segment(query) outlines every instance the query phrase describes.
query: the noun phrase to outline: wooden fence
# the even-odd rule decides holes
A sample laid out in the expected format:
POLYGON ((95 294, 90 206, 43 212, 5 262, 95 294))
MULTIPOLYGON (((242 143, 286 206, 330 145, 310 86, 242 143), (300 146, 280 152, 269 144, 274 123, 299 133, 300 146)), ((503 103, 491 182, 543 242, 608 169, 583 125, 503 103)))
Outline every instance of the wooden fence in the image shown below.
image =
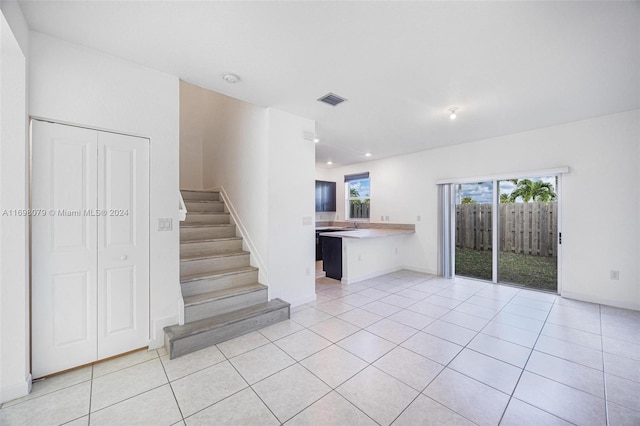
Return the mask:
POLYGON ((371 217, 370 216, 370 204, 366 203, 350 203, 350 212, 349 219, 367 218, 371 217))
MULTIPOLYGON (((557 203, 529 202, 531 203, 505 203, 499 205, 499 246, 501 251, 548 257, 557 257, 556 235, 558 231, 557 226, 557 203)), ((463 204, 456 206, 456 247, 480 250, 492 250, 492 214, 493 206, 489 204, 463 204)))

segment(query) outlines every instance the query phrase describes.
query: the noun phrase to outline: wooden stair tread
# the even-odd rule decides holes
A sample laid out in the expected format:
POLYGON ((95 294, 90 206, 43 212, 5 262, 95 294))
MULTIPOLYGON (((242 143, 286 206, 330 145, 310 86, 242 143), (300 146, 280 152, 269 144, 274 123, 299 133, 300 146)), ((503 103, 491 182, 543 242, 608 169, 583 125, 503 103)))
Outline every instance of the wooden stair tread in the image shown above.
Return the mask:
POLYGON ((183 244, 206 243, 216 242, 229 241, 235 241, 242 240, 242 238, 240 237, 220 237, 222 238, 206 239, 199 239, 201 240, 195 239, 181 240, 180 242, 181 246, 183 244))
POLYGON ((229 257, 249 255, 250 253, 246 251, 235 251, 233 252, 229 252, 225 253, 215 254, 195 255, 181 256, 181 262, 197 260, 213 259, 218 258, 224 258, 229 257))
POLYGON ((181 283, 184 283, 209 278, 214 278, 232 275, 248 272, 258 271, 258 268, 251 266, 245 266, 247 267, 234 268, 212 272, 208 272, 204 273, 187 275, 181 277, 181 283))
POLYGON ((211 190, 193 189, 180 189, 180 192, 188 192, 207 193, 220 193, 220 191, 218 190, 211 190))
POLYGON ((195 211, 191 211, 193 212, 188 212, 187 215, 198 216, 220 215, 223 215, 228 216, 231 214, 227 212, 219 212, 195 211))
POLYGON ((184 297, 184 302, 185 306, 191 306, 200 304, 205 302, 217 300, 262 290, 268 287, 256 282, 251 284, 243 285, 215 291, 184 297))
POLYGON ((203 332, 223 327, 230 324, 241 321, 280 309, 290 307, 289 303, 285 302, 277 298, 267 302, 254 305, 227 313, 207 318, 182 325, 169 326, 164 328, 165 333, 170 340, 176 340, 199 334, 203 332))
POLYGON ((180 228, 194 228, 215 227, 231 227, 236 225, 230 224, 213 224, 207 223, 181 222, 180 228))

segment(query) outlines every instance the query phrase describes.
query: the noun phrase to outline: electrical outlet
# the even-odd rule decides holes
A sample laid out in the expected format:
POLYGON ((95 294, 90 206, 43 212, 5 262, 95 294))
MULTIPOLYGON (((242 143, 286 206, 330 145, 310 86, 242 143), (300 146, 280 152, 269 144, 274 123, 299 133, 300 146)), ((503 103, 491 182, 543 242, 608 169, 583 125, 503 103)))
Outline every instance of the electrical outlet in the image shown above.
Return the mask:
POLYGON ((309 216, 305 216, 302 218, 302 222, 303 226, 308 226, 312 224, 312 218, 309 216))
POLYGON ((395 248, 395 253, 397 256, 398 252, 398 248, 395 248))
POLYGON ((389 221, 389 216, 385 216, 385 221, 389 221))
POLYGON ((610 279, 613 280, 619 280, 619 271, 615 270, 611 270, 610 273, 610 279))
POLYGON ((310 269, 308 266, 305 270, 305 275, 308 276, 310 275, 310 269))
POLYGON ((384 221, 384 216, 381 216, 381 219, 379 220, 384 221))
POLYGON ((360 255, 358 255, 358 261, 362 261, 362 256, 360 255))
POLYGON ((418 214, 417 219, 418 222, 421 221, 421 216, 419 215, 418 214))

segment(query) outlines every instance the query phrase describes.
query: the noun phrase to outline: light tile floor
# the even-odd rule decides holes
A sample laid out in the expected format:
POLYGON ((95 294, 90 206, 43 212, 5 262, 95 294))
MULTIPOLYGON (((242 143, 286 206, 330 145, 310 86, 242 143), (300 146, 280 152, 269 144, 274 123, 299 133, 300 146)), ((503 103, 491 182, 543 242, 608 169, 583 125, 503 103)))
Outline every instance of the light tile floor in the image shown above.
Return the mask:
POLYGON ((34 383, 32 395, 3 404, 0 411, 1 426, 62 424, 85 425, 366 425, 472 425, 640 425, 640 312, 562 299, 555 295, 461 279, 450 280, 408 271, 401 271, 349 286, 323 277, 316 281, 317 301, 292 309, 291 320, 171 361, 163 350, 141 351, 34 383))

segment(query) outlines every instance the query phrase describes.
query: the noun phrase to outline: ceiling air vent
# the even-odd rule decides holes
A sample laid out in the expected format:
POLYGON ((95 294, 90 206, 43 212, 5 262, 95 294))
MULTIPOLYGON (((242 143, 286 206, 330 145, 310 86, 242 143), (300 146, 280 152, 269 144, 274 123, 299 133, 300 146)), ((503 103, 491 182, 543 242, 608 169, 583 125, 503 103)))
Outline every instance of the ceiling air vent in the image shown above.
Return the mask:
POLYGON ((333 93, 327 93, 329 94, 325 95, 318 99, 318 101, 323 102, 332 106, 335 106, 347 100, 347 99, 341 97, 333 93))

